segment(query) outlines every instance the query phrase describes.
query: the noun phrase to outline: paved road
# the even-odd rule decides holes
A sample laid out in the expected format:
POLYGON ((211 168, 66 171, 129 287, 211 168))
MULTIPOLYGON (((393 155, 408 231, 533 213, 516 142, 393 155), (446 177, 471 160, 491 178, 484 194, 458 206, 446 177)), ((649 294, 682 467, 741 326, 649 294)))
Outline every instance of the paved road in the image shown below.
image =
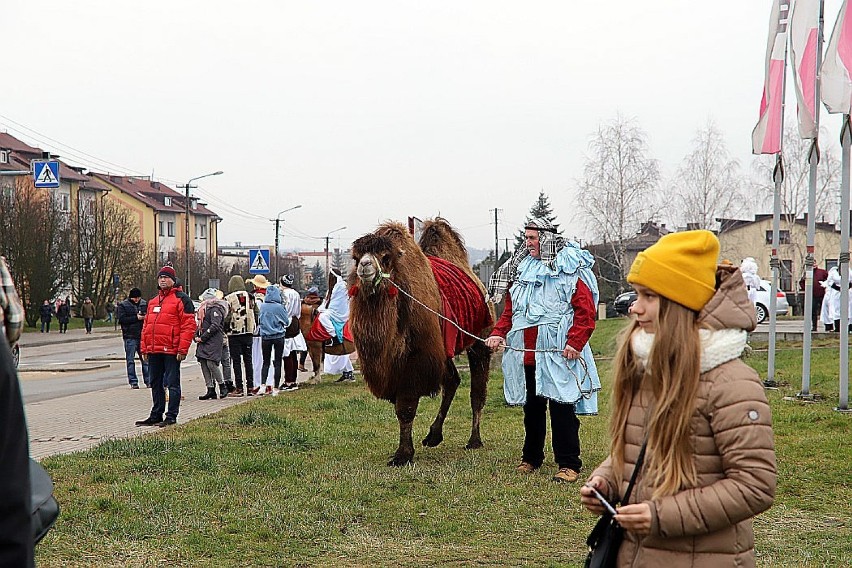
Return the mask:
MULTIPOLYGON (((78 329, 67 334, 41 334, 37 337, 25 337, 21 344, 21 359, 19 371, 25 403, 42 401, 71 395, 98 391, 106 388, 122 386, 129 387, 126 375, 123 346, 120 332, 102 331, 87 335, 78 329)), ((188 358, 181 368, 188 369, 197 366, 195 358, 188 358)), ((141 365, 137 360, 137 376, 141 379, 141 365)))
MULTIPOLYGON (((109 439, 130 437, 161 430, 155 427, 135 427, 134 421, 147 418, 152 404, 150 390, 143 388, 131 390, 127 382, 120 333, 97 329, 87 337, 82 330, 73 330, 66 334, 25 334, 21 341, 22 357, 19 375, 23 390, 30 440, 30 453, 36 460, 53 454, 68 453, 87 449, 109 439), (104 361, 86 362, 86 357, 104 357, 114 353, 119 359, 107 362, 109 367, 90 370, 79 370, 80 366, 104 365, 104 361), (53 369, 58 366, 65 368, 65 373, 53 369)), ((198 364, 191 358, 182 365, 181 380, 184 397, 178 418, 179 424, 238 404, 249 403, 257 397, 223 399, 199 402, 198 397, 206 391, 198 364)), ((303 388, 298 391, 284 393, 278 396, 309 396, 310 388, 303 388)), ((300 373, 298 380, 302 383, 310 377, 309 373, 300 373)), ((325 376, 325 382, 337 377, 325 376)))

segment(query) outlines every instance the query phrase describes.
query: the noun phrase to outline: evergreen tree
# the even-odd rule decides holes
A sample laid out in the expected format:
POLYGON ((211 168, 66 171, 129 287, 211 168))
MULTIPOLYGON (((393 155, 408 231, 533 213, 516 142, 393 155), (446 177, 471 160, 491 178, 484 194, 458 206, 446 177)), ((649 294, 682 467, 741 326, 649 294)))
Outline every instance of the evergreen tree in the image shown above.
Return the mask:
POLYGON ((325 296, 328 288, 327 276, 325 271, 318 261, 311 270, 312 280, 313 285, 318 288, 320 296, 325 296))
POLYGON ((332 252, 331 267, 345 278, 348 278, 347 260, 343 250, 336 248, 332 252))
MULTIPOLYGON (((542 218, 553 224, 558 233, 559 229, 559 225, 556 221, 556 216, 553 212, 548 197, 542 189, 539 194, 537 200, 531 208, 529 213, 525 220, 524 225, 528 223, 534 218, 542 218)), ((516 238, 516 249, 524 244, 524 229, 522 228, 516 238)))

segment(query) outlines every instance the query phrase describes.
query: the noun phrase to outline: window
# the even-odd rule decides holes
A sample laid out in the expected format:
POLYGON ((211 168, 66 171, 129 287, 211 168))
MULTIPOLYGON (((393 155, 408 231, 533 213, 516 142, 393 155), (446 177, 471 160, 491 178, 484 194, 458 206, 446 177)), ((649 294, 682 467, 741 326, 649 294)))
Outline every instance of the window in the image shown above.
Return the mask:
POLYGON ((196 199, 192 199, 191 202, 191 207, 193 210, 197 209, 197 201, 196 199))
MULTIPOLYGON (((789 230, 779 230, 779 245, 791 244, 791 238, 789 230)), ((768 246, 772 244, 772 230, 766 230, 765 242, 768 246)))
POLYGON ((167 222, 167 236, 171 237, 175 237, 175 233, 174 222, 167 222))
POLYGON ((839 270, 839 263, 838 259, 825 259, 825 270, 828 271, 832 269, 833 268, 838 268, 839 270))
POLYGON ((60 210, 63 212, 70 212, 70 194, 64 194, 60 194, 60 210))
POLYGON ((792 271, 793 267, 793 260, 782 260, 780 270, 780 290, 787 292, 793 291, 792 283, 793 281, 793 275, 792 271))
POLYGON ((161 237, 165 235, 164 230, 164 221, 160 220, 159 223, 159 236, 161 236, 161 237))
POLYGON ((168 196, 165 196, 164 198, 164 202, 165 206, 171 206, 172 202, 172 198, 168 196))
POLYGON ((9 151, 7 150, 0 150, 0 163, 7 164, 9 163, 9 151))
POLYGON ((199 234, 199 238, 204 239, 206 239, 206 228, 207 228, 205 224, 200 224, 199 227, 200 229, 199 234))

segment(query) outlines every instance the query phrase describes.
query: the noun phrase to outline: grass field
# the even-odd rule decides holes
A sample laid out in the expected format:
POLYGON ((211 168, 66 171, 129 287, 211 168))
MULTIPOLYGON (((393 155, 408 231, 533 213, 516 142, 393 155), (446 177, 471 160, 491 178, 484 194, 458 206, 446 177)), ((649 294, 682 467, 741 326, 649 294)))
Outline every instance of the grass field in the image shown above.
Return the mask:
MULTIPOLYGON (((392 406, 369 396, 361 380, 354 384, 327 383, 273 398, 265 397, 169 430, 133 440, 114 440, 87 452, 49 458, 43 462, 56 482, 56 495, 63 509, 59 522, 37 549, 38 566, 376 566, 491 565, 578 566, 585 556, 584 540, 595 520, 578 505, 578 484, 558 485, 549 480, 556 467, 550 460, 536 475, 515 475, 522 442, 522 410, 503 404, 500 369, 492 373, 482 430, 485 449, 465 452, 470 416, 466 374, 445 427, 445 442, 437 448, 417 448, 413 467, 391 468, 384 466, 397 444, 398 430, 392 406)), ((837 404, 837 342, 814 348, 812 391, 826 396, 826 400, 808 404, 782 400, 800 389, 801 350, 779 348, 778 377, 790 384, 768 392, 774 415, 779 471, 778 495, 774 507, 755 520, 759 566, 852 566, 852 517, 848 512, 852 496, 852 417, 832 410, 837 404)), ((609 362, 620 320, 601 321, 592 341, 604 382, 600 416, 582 418, 581 434, 586 473, 605 457, 609 362)), ((415 426, 416 444, 425 434, 438 406, 438 399, 423 399, 415 426)), ((747 362, 765 373, 766 353, 757 346, 747 362)))

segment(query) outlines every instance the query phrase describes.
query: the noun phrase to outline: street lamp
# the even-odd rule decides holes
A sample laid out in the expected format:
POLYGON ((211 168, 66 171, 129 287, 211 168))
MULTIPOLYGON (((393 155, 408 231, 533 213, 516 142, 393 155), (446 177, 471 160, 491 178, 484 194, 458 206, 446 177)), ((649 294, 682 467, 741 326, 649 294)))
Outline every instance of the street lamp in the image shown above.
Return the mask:
POLYGON ((296 205, 296 206, 280 211, 277 215, 275 219, 271 220, 275 222, 275 281, 277 282, 279 277, 278 266, 279 268, 279 263, 278 259, 279 255, 279 229, 280 219, 281 215, 285 213, 303 207, 300 205, 296 205))
POLYGON ((325 240, 325 246, 326 268, 326 275, 328 277, 330 264, 329 263, 329 246, 330 234, 346 229, 348 227, 344 226, 327 233, 325 240))
POLYGON ((204 178, 223 174, 223 171, 218 171, 192 178, 183 186, 177 186, 185 188, 185 273, 185 293, 190 296, 190 227, 189 217, 190 211, 190 188, 197 187, 191 185, 191 182, 204 178))

